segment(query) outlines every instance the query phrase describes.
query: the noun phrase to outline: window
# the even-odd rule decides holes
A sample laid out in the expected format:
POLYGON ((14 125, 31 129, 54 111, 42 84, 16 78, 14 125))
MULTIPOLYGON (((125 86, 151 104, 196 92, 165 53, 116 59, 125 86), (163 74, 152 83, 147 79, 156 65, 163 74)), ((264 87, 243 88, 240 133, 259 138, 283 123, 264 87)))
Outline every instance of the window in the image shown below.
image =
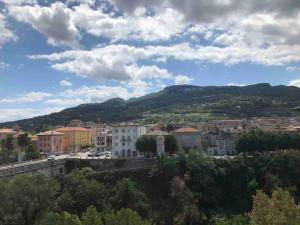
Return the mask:
POLYGON ((122 129, 122 132, 125 133, 125 129, 122 129))

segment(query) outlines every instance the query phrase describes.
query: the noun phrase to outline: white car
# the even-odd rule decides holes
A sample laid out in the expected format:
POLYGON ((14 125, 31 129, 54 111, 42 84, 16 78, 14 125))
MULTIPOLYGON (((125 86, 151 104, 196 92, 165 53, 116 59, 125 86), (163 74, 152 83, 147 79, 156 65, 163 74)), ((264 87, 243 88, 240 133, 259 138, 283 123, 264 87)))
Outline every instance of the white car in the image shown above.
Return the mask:
POLYGON ((49 155, 47 158, 47 160, 55 160, 55 155, 49 155))

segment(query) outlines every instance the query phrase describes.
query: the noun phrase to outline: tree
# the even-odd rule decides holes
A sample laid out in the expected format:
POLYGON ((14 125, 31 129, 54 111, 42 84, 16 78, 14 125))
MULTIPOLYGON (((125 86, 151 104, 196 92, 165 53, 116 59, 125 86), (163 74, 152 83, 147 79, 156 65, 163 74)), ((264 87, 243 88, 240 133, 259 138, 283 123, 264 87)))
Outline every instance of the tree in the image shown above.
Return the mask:
POLYGON ((295 201, 288 191, 285 191, 281 189, 275 189, 273 192, 271 197, 269 197, 263 192, 259 190, 253 199, 253 208, 250 214, 250 224, 253 225, 300 225, 300 206, 295 203, 295 201))
MULTIPOLYGON (((50 212, 51 213, 47 214, 40 224, 41 225, 85 225, 80 220, 77 215, 73 215, 66 212, 65 212, 61 214, 50 212)), ((96 223, 95 225, 97 225, 96 223)))
POLYGON ((31 225, 38 221, 46 215, 49 210, 54 206, 55 201, 58 190, 58 185, 54 180, 50 179, 43 175, 33 175, 26 174, 22 175, 19 175, 14 178, 0 181, 0 224, 21 225, 31 225))
POLYGON ((17 142, 18 140, 18 145, 21 149, 23 152, 24 148, 25 148, 32 143, 31 142, 31 141, 29 137, 28 138, 28 133, 23 133, 25 134, 20 134, 18 137, 17 142))
POLYGON ((94 207, 89 207, 80 220, 77 215, 72 214, 65 212, 60 214, 51 212, 46 215, 39 225, 150 225, 150 223, 146 221, 142 220, 136 212, 129 209, 122 209, 116 212, 102 213, 100 214, 94 207))
POLYGON ((115 209, 129 208, 137 211, 140 215, 144 216, 148 214, 149 210, 149 201, 147 197, 142 191, 138 189, 136 183, 127 178, 123 178, 122 180, 118 181, 115 187, 114 193, 115 193, 113 197, 112 198, 112 203, 115 209))
POLYGON ((80 170, 74 170, 66 176, 65 181, 63 184, 64 190, 62 194, 58 199, 58 204, 61 210, 66 211, 73 213, 80 214, 84 212, 86 208, 92 205, 99 209, 103 210, 108 209, 109 205, 107 201, 107 194, 110 190, 106 188, 104 184, 101 183, 94 179, 95 172, 90 168, 84 168, 80 170))
POLYGON ((83 215, 82 217, 82 221, 83 225, 103 225, 101 213, 97 212, 96 208, 89 206, 86 211, 83 215))
POLYGON ((178 148, 176 140, 174 136, 172 135, 169 135, 165 136, 165 142, 164 140, 165 148, 165 152, 172 154, 178 151, 178 148))
POLYGON ((156 138, 154 136, 144 135, 140 137, 139 137, 136 142, 136 149, 140 152, 151 153, 155 155, 157 152, 157 147, 156 138))
POLYGON ((2 150, 1 152, 2 158, 4 163, 6 163, 10 162, 10 158, 13 156, 14 144, 13 142, 14 140, 12 135, 8 135, 5 139, 1 141, 1 146, 2 150))
POLYGON ((245 217, 241 215, 237 215, 230 218, 224 217, 216 217, 215 220, 215 225, 248 225, 248 219, 245 217))
POLYGON ((201 216, 198 210, 197 203, 197 198, 195 198, 192 192, 186 187, 185 183, 179 176, 173 178, 171 182, 170 193, 170 207, 169 207, 172 212, 171 213, 172 216, 169 215, 167 216, 173 218, 172 224, 176 225, 193 224, 202 220, 201 216))
POLYGON ((29 144, 26 149, 25 155, 25 159, 28 160, 38 159, 40 156, 40 155, 35 145, 31 144, 29 144))
POLYGON ((122 210, 115 212, 117 213, 111 213, 104 215, 104 225, 150 225, 150 223, 146 221, 143 221, 136 212, 130 209, 120 209, 122 210))

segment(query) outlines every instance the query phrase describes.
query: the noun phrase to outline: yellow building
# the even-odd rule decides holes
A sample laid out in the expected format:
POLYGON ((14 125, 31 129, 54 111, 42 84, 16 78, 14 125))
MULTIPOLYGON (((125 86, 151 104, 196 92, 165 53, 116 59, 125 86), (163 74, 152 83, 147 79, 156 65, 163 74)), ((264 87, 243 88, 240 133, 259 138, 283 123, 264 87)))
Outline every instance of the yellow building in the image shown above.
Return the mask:
POLYGON ((91 131, 88 129, 80 127, 63 127, 55 130, 56 131, 64 134, 64 153, 77 152, 79 151, 82 146, 91 145, 91 131))

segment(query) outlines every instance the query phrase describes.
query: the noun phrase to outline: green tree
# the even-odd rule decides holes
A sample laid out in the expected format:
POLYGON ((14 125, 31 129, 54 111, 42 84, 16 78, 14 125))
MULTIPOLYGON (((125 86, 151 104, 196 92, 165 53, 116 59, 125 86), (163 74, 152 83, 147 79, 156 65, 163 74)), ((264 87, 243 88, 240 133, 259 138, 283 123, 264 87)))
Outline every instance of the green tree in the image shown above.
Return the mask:
POLYGON ((249 223, 248 224, 248 219, 245 217, 241 215, 237 215, 230 218, 224 217, 216 217, 215 220, 215 225, 248 225, 249 223))
POLYGON ((140 137, 139 137, 136 142, 136 149, 140 152, 151 153, 155 155, 156 155, 157 151, 157 145, 156 138, 154 136, 144 135, 140 137))
POLYGON ((58 204, 61 210, 66 211, 77 214, 81 214, 91 205, 95 206, 98 209, 105 210, 109 205, 107 201, 107 193, 109 190, 105 186, 105 185, 99 182, 94 178, 95 172, 90 168, 84 168, 80 170, 74 170, 66 176, 65 181, 63 184, 64 190, 62 194, 58 199, 58 204))
POLYGON ((18 144, 18 145, 21 149, 23 152, 24 148, 25 148, 32 143, 31 142, 31 141, 29 137, 28 138, 28 133, 23 133, 25 134, 21 134, 19 135, 17 140, 18 144))
POLYGON ((138 189, 136 183, 127 178, 123 178, 122 180, 118 181, 115 187, 114 192, 115 193, 111 200, 112 200, 114 208, 116 209, 129 208, 134 210, 138 212, 140 215, 145 216, 148 214, 149 210, 149 201, 147 197, 142 191, 138 189))
MULTIPOLYGON (((205 219, 204 216, 199 213, 197 205, 197 198, 195 198, 193 194, 185 184, 185 182, 179 177, 174 177, 172 181, 171 180, 170 195, 170 203, 169 201, 171 214, 166 216, 169 217, 173 219, 172 224, 177 225, 194 224, 201 221, 205 219)), ((166 223, 170 223, 172 221, 170 221, 166 223)))
POLYGON ((83 215, 82 217, 82 221, 83 225, 103 225, 102 218, 101 214, 96 210, 96 208, 89 206, 86 211, 83 215))
POLYGON ((165 148, 165 152, 172 154, 177 152, 178 151, 178 147, 175 137, 172 135, 169 135, 165 136, 165 142, 164 140, 165 148))
POLYGON ((271 197, 269 197, 263 192, 259 190, 253 199, 253 208, 250 214, 250 224, 253 225, 300 225, 300 206, 295 203, 295 201, 288 191, 285 191, 281 189, 275 189, 273 192, 271 197))
POLYGON ((33 175, 26 174, 22 175, 19 175, 14 178, 0 181, 0 224, 19 225, 31 225, 38 221, 45 216, 48 211, 54 206, 56 195, 58 191, 58 186, 55 181, 50 179, 43 175, 33 175))
MULTIPOLYGON (((77 215, 73 215, 66 212, 65 212, 61 214, 50 212, 45 217, 41 222, 39 225, 86 225, 81 222, 77 215)), ((95 225, 97 225, 96 223, 95 225)))
POLYGON ((14 139, 12 135, 8 135, 5 139, 1 141, 1 152, 2 160, 4 163, 8 163, 13 156, 14 158, 14 139))
POLYGON ((32 144, 29 144, 26 149, 25 155, 25 159, 27 160, 31 160, 40 158, 40 155, 38 151, 36 146, 32 144))
POLYGON ((104 215, 104 225, 150 225, 150 223, 146 221, 143 221, 136 212, 130 209, 120 209, 122 210, 115 212, 117 213, 111 213, 104 215))

